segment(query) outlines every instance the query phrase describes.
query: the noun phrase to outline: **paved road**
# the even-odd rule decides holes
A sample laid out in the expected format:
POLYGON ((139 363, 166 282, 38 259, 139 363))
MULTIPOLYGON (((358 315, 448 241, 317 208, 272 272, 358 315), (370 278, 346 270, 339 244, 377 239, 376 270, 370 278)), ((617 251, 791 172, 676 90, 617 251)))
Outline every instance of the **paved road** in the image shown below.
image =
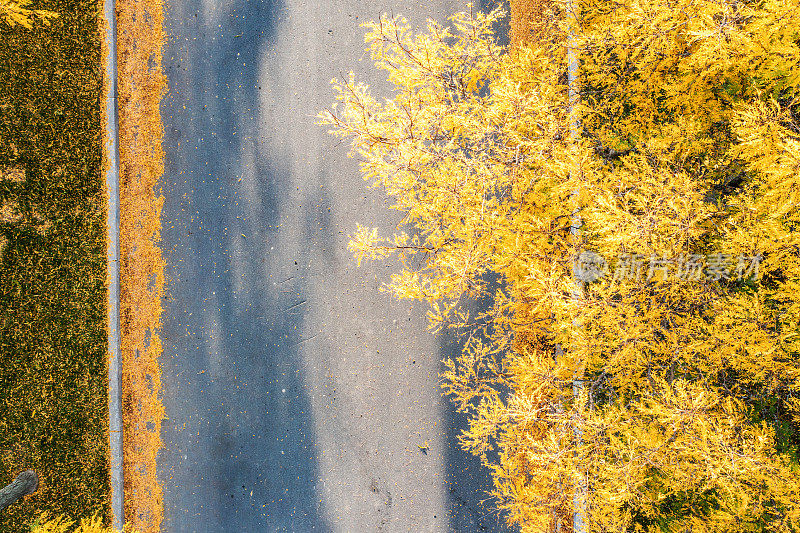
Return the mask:
POLYGON ((159 473, 165 488, 165 532, 343 531, 501 531, 497 517, 481 504, 489 480, 476 462, 458 449, 455 439, 460 423, 441 396, 436 377, 448 345, 427 334, 423 307, 397 302, 376 289, 397 265, 385 263, 356 267, 345 246, 356 222, 390 227, 397 219, 379 192, 367 190, 345 146, 314 124, 317 112, 328 107, 334 97, 328 81, 351 70, 378 90, 387 88, 363 54, 363 31, 357 24, 390 11, 405 15, 418 26, 429 16, 440 20, 465 6, 457 1, 172 0, 166 7, 168 41, 163 59, 170 89, 163 105, 166 161, 162 238, 168 263, 168 298, 165 302, 163 376, 166 413, 159 473), (424 455, 418 445, 428 441, 431 449, 424 455))

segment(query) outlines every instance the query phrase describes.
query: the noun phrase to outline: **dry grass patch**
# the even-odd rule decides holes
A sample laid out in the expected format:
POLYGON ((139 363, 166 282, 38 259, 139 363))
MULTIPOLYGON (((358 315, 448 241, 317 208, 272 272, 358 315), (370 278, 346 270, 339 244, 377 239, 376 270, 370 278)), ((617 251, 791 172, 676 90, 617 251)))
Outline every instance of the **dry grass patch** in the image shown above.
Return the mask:
POLYGON ((5 223, 15 223, 20 221, 22 217, 22 214, 17 203, 11 200, 5 200, 0 203, 0 222, 5 223))
POLYGON ((35 228, 38 234, 43 236, 46 235, 52 226, 52 222, 43 214, 42 214, 38 208, 34 206, 31 210, 31 214, 30 219, 31 223, 35 228))
POLYGON ((0 167, 0 180, 13 182, 20 183, 25 181, 25 172, 24 168, 16 167, 0 167))
POLYGON ((28 224, 34 228, 41 235, 45 235, 52 226, 52 222, 47 217, 40 213, 40 209, 35 206, 31 207, 27 218, 20 209, 18 203, 12 200, 5 200, 0 203, 0 223, 16 224, 23 223, 28 224))

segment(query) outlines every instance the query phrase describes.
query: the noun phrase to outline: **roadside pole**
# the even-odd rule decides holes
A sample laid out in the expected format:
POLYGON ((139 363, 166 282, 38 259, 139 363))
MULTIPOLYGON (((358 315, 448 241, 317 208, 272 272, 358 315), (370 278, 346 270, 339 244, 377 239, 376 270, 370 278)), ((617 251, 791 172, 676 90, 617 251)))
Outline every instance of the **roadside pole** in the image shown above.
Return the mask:
POLYGON ((105 136, 108 161, 105 176, 108 196, 107 233, 108 333, 109 449, 111 492, 111 505, 113 516, 113 527, 118 530, 122 529, 124 522, 123 474, 122 464, 123 452, 120 377, 120 318, 119 314, 120 278, 119 223, 120 219, 119 184, 119 164, 117 86, 116 14, 114 0, 104 0, 104 13, 106 21, 106 32, 107 54, 104 65, 106 80, 105 108, 106 126, 105 136))
MULTIPOLYGON (((568 115, 572 114, 579 99, 578 73, 579 67, 578 53, 575 42, 575 28, 578 22, 576 0, 569 0, 567 4, 567 14, 569 31, 567 48, 568 76, 568 115)), ((573 533, 588 533, 589 518, 587 509, 588 495, 587 481, 584 477, 575 491, 573 502, 573 533)), ((578 298, 583 289, 583 281, 580 277, 578 271, 578 257, 574 257, 573 272, 574 287, 573 298, 578 298)), ((580 228, 582 224, 577 206, 572 215, 570 232, 576 242, 580 234, 580 228)), ((576 375, 573 381, 573 394, 576 403, 584 391, 583 376, 576 375)), ((572 142, 578 141, 580 137, 579 129, 580 125, 577 116, 569 124, 570 138, 572 142)), ((583 434, 579 426, 575 425, 573 429, 576 445, 581 447, 583 434)), ((572 193, 572 197, 577 204, 580 190, 576 189, 572 193)))

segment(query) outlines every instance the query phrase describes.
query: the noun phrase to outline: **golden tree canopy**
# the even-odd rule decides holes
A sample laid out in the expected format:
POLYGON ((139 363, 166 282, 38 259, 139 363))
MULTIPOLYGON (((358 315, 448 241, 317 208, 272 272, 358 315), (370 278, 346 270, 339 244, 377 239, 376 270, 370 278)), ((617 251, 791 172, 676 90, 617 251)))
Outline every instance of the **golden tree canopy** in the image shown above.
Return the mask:
POLYGON ((449 328, 463 334, 463 353, 445 362, 444 387, 472 423, 460 440, 492 469, 498 506, 525 532, 570 530, 574 492, 586 484, 591 531, 791 532, 800 530, 800 335, 800 179, 800 11, 797 1, 671 0, 581 1, 573 39, 569 42, 563 2, 542 3, 537 36, 506 51, 493 40, 492 25, 502 13, 455 15, 447 27, 430 21, 426 33, 413 34, 404 19, 386 17, 368 25, 366 40, 374 61, 396 87, 391 99, 379 100, 353 78, 334 82, 338 103, 320 118, 337 135, 350 138, 364 178, 385 190, 405 216, 393 237, 381 238, 377 228, 358 227, 350 246, 357 258, 398 255, 403 265, 386 288, 397 296, 429 301, 431 329, 449 328), (579 105, 567 106, 566 43, 580 50, 579 105), (470 313, 469 299, 491 296, 491 308, 470 313), (577 213, 582 223, 579 233, 569 231, 577 213), (580 122, 578 138, 570 136, 570 123, 580 122))

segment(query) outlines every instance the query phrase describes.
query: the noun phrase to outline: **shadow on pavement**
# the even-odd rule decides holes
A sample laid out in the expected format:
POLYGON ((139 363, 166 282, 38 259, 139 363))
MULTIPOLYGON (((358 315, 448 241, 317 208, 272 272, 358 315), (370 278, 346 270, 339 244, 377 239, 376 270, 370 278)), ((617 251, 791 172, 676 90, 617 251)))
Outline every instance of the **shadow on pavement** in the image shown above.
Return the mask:
MULTIPOLYGON (((451 401, 446 397, 445 418, 448 423, 446 461, 450 526, 452 532, 469 533, 482 531, 499 533, 513 531, 505 526, 504 515, 499 514, 493 507, 493 499, 489 493, 493 484, 489 471, 481 465, 479 458, 464 451, 459 446, 458 437, 468 426, 467 416, 456 411, 451 401)), ((440 352, 441 358, 454 357, 461 351, 461 344, 455 336, 441 337, 440 352)), ((507 16, 510 8, 507 0, 480 0, 481 11, 487 12, 500 4, 507 16)), ((496 28, 496 35, 506 37, 500 40, 500 44, 507 45, 508 25, 508 15, 496 28)), ((480 311, 490 307, 491 301, 476 305, 476 310, 480 311)))
POLYGON ((222 4, 210 2, 168 4, 166 11, 167 42, 163 61, 171 90, 162 103, 166 160, 162 235, 167 263, 167 294, 162 335, 166 343, 162 363, 166 420, 162 435, 165 445, 159 458, 159 474, 164 486, 166 532, 276 531, 330 531, 322 517, 316 487, 318 476, 313 427, 297 349, 302 316, 291 311, 302 299, 301 277, 265 282, 264 265, 270 254, 279 253, 269 248, 270 233, 278 231, 278 207, 287 191, 280 186, 289 182, 289 170, 265 156, 254 131, 258 92, 256 60, 271 41, 282 2, 236 0, 222 4))
MULTIPOLYGON (((448 489, 450 530, 458 533, 487 532, 503 533, 513 531, 505 525, 505 513, 500 513, 495 507, 496 501, 490 492, 493 484, 489 470, 482 465, 479 458, 461 449, 458 436, 469 427, 468 415, 457 412, 451 400, 447 396, 444 416, 447 422, 446 478, 448 489)), ((456 358, 462 350, 463 342, 453 334, 440 336, 440 350, 441 358, 456 358)), ((482 301, 474 302, 470 305, 470 316, 491 308, 491 302, 488 298, 482 301)), ((495 291, 496 281, 489 284, 490 290, 495 291)), ((488 452, 489 460, 496 460, 492 452, 488 452)))

